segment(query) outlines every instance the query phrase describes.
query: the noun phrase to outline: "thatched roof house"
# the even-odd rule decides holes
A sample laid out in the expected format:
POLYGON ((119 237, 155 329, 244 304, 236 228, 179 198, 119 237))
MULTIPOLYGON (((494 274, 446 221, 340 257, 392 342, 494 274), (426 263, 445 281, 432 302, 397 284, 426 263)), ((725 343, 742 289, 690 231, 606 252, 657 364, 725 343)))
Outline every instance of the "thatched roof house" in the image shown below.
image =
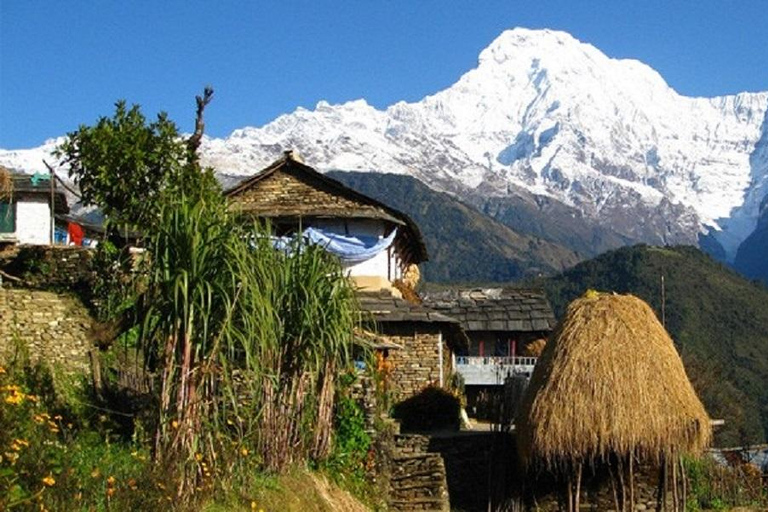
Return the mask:
POLYGON ((644 301, 630 295, 588 293, 571 304, 540 358, 518 414, 517 427, 520 453, 525 464, 554 468, 608 459, 612 455, 625 456, 632 455, 648 460, 660 460, 663 456, 700 452, 711 440, 710 419, 692 387, 672 340, 651 309, 644 301))

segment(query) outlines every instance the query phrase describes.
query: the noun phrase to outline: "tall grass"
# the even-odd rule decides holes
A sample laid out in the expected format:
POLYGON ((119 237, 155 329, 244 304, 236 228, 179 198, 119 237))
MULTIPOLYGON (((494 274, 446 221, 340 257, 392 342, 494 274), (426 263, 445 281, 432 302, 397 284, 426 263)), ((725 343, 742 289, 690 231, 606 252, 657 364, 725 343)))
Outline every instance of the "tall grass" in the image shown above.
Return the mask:
POLYGON ((276 251, 270 242, 267 227, 257 224, 243 225, 231 216, 222 201, 211 198, 189 198, 182 196, 164 206, 158 228, 148 242, 151 263, 137 317, 141 319, 140 348, 157 381, 158 419, 154 446, 157 461, 180 466, 178 496, 189 494, 217 471, 231 471, 239 462, 237 454, 252 454, 264 469, 278 471, 293 463, 326 458, 331 447, 336 373, 350 365, 353 330, 358 316, 350 283, 345 279, 338 262, 319 247, 304 245, 299 238, 287 251, 276 251))

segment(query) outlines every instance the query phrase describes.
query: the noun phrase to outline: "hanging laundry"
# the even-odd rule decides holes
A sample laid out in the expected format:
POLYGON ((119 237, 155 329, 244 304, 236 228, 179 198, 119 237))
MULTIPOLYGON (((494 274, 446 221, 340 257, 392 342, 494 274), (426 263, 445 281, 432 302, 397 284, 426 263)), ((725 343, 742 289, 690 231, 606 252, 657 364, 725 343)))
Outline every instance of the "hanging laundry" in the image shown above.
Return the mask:
POLYGON ((78 224, 71 221, 68 225, 68 232, 70 239, 70 243, 77 246, 82 246, 84 237, 84 233, 83 228, 78 224))

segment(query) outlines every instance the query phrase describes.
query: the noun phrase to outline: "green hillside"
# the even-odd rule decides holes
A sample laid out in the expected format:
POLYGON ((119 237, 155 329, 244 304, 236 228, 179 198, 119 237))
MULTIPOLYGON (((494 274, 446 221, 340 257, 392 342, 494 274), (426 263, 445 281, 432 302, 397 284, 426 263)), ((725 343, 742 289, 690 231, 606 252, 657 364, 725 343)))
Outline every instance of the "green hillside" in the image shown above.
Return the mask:
POLYGON ((429 261, 420 267, 425 279, 434 282, 471 282, 488 281, 493 282, 514 281, 533 276, 554 274, 574 264, 581 259, 575 252, 536 236, 522 235, 484 215, 450 195, 434 191, 413 177, 388 174, 343 172, 333 171, 328 175, 365 194, 406 213, 417 223, 423 235, 429 254, 429 261))
POLYGON ((760 280, 768 286, 768 197, 765 198, 761 206, 761 214, 754 232, 740 245, 734 263, 734 267, 747 277, 760 280))
POLYGON ((536 281, 546 289, 557 316, 561 316, 568 303, 588 289, 635 294, 649 303, 662 318, 661 277, 664 276, 666 301, 665 309, 666 325, 684 359, 689 375, 712 417, 725 419, 727 425, 718 431, 716 438, 719 445, 739 445, 764 441, 768 436, 768 289, 746 279, 693 247, 675 247, 659 248, 640 245, 618 249, 581 263, 557 276, 536 281))

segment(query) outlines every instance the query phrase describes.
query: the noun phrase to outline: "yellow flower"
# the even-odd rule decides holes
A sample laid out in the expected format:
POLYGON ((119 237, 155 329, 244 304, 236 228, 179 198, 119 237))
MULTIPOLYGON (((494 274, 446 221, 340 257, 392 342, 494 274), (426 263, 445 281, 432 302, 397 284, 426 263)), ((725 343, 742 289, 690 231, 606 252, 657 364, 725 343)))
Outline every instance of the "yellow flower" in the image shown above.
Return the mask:
POLYGON ((110 487, 110 488, 107 489, 106 493, 108 497, 110 497, 114 494, 115 490, 115 489, 110 487))
POLYGON ((5 402, 12 405, 17 405, 23 402, 24 398, 23 394, 15 391, 11 391, 11 393, 5 398, 5 402))
POLYGON ((194 457, 197 462, 201 462, 203 459, 203 457, 201 453, 196 453, 194 457))
POLYGON ((171 423, 171 425, 173 429, 177 429, 179 425, 178 421, 174 420, 171 423))
POLYGON ((245 457, 246 456, 249 454, 249 450, 247 448, 243 447, 240 451, 241 455, 245 457))
POLYGON ((50 474, 49 476, 45 477, 42 479, 42 483, 46 486, 50 487, 54 485, 55 485, 56 481, 55 480, 50 474))
POLYGON ((14 442, 22 446, 27 447, 29 446, 29 442, 23 439, 18 439, 18 438, 14 440, 14 442))
POLYGON ((100 471, 98 468, 94 468, 90 475, 93 478, 98 478, 100 475, 100 471))
POLYGON ((109 486, 113 486, 115 484, 116 480, 114 476, 109 476, 107 479, 107 483, 109 486))

